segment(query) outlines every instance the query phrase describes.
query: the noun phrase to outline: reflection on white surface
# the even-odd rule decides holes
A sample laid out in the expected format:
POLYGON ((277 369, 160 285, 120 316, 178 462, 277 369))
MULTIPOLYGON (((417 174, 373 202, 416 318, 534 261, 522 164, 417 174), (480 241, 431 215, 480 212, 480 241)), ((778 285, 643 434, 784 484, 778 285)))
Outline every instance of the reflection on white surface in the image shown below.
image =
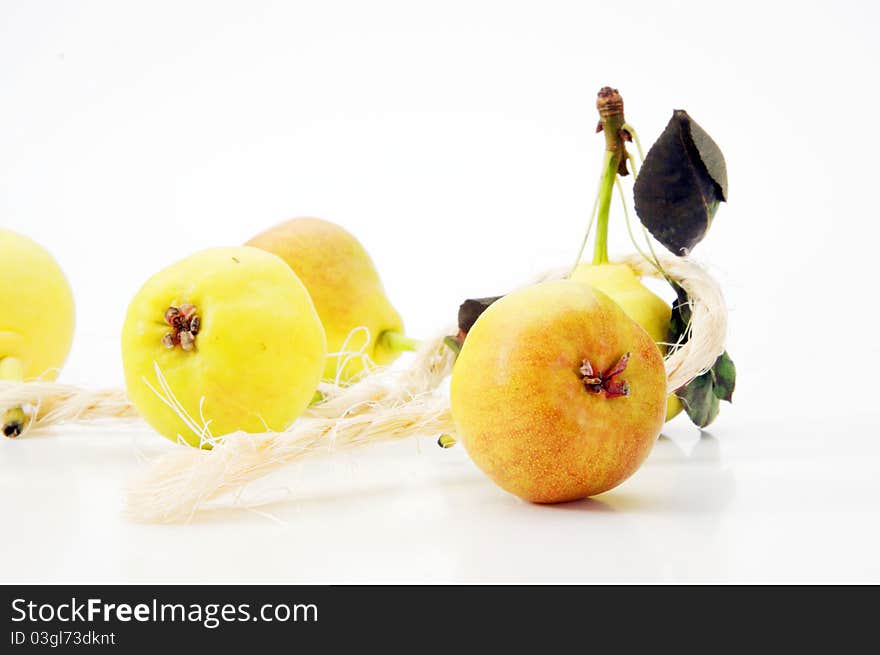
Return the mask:
POLYGON ((186 527, 131 524, 119 514, 124 484, 150 457, 174 446, 143 430, 70 431, 0 443, 0 525, 0 582, 250 582, 321 583, 344 582, 563 582, 880 581, 877 553, 878 497, 876 422, 843 427, 834 423, 793 426, 765 423, 735 425, 732 412, 710 433, 700 434, 683 422, 670 425, 670 438, 661 438, 646 464, 626 483, 599 498, 555 506, 526 504, 495 487, 470 462, 463 448, 438 449, 429 438, 378 446, 350 454, 302 462, 249 487, 245 498, 269 502, 256 511, 222 509, 201 514, 186 527))

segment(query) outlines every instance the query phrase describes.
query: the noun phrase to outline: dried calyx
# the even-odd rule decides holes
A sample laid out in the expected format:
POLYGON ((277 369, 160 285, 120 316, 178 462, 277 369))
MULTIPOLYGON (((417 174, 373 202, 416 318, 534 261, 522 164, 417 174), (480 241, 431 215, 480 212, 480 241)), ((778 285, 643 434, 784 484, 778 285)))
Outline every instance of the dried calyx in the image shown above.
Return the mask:
POLYGON ((578 372, 586 389, 597 394, 604 392, 608 398, 628 396, 630 391, 628 382, 618 379, 626 368, 631 354, 627 351, 616 364, 603 373, 595 371, 589 359, 584 359, 578 372))
POLYGON ((195 338, 200 329, 200 318, 194 305, 190 304, 183 304, 178 307, 171 306, 166 311, 164 317, 165 321, 172 329, 162 337, 162 343, 166 348, 172 349, 179 345, 184 351, 192 351, 195 346, 195 338))

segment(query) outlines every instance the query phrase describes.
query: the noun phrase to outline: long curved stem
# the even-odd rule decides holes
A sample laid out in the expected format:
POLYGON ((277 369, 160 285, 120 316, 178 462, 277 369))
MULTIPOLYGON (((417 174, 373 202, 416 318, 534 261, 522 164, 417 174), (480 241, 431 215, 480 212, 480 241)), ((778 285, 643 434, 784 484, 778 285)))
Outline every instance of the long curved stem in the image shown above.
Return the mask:
POLYGON ((599 191, 601 188, 602 180, 604 177, 604 164, 603 167, 603 174, 600 178, 595 196, 593 205, 591 210, 586 232, 585 233, 576 257, 570 274, 577 268, 581 260, 591 233, 594 222, 597 209, 599 202, 599 191))
POLYGON ((640 168, 636 161, 634 156, 630 153, 627 153, 627 158, 632 168, 633 176, 634 179, 638 177, 638 172, 640 168))
POLYGON ((655 266, 662 274, 668 282, 672 283, 672 279, 668 272, 663 267, 655 251, 649 234, 646 228, 642 224, 642 231, 643 233, 655 266))
MULTIPOLYGON (((650 253, 650 257, 640 248, 636 241, 632 231, 630 219, 622 186, 618 179, 618 188, 621 195, 621 200, 623 204, 629 235, 634 246, 642 257, 652 265, 665 279, 671 283, 671 277, 663 267, 654 249, 649 235, 644 225, 640 225, 650 253)), ((638 168, 634 157, 629 153, 626 154, 632 167, 634 177, 638 176, 638 168)), ((636 140, 638 150, 642 156, 641 148, 634 131, 627 123, 627 128, 636 140)), ((641 156, 643 163, 645 157, 641 156)))
POLYGON ((645 157, 643 149, 638 135, 633 127, 628 123, 623 124, 623 129, 627 131, 631 136, 636 146, 641 161, 644 162, 645 157))
POLYGON ((631 224, 630 216, 627 205, 623 185, 618 177, 616 184, 623 209, 627 229, 631 242, 641 257, 654 266, 657 271, 665 274, 655 261, 651 259, 645 251, 641 248, 636 240, 631 224))

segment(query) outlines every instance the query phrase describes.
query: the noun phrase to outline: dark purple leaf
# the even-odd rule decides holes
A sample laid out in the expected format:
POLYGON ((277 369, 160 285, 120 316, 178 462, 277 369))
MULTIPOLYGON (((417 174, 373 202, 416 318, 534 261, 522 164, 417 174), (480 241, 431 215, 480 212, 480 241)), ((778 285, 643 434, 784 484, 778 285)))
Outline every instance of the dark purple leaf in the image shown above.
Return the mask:
POLYGON ((635 208, 642 223, 661 244, 675 254, 681 256, 687 255, 704 237, 721 201, 727 200, 727 175, 723 154, 711 137, 682 110, 675 110, 664 131, 649 151, 634 186, 635 208))

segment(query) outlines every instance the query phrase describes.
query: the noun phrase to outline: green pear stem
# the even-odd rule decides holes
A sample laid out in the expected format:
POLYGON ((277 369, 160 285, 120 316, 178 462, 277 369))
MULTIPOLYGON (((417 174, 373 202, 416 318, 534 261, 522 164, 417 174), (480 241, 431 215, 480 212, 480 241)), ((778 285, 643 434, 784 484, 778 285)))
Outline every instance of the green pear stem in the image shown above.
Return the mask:
POLYGON ((380 336, 379 341, 390 350, 395 351, 415 351, 420 342, 396 331, 386 330, 380 336))
MULTIPOLYGON (((594 209, 598 207, 596 219, 596 237, 594 245, 593 266, 608 263, 608 227, 611 203, 617 175, 627 175, 628 155, 625 142, 632 139, 624 115, 624 102, 618 91, 609 87, 603 87, 598 94, 596 106, 600 117, 597 132, 604 132, 606 145, 602 171, 594 209)), ((576 269, 589 237, 592 221, 592 214, 590 223, 575 262, 576 269)))
POLYGON ((628 133, 624 128, 626 124, 623 100, 617 90, 609 87, 604 87, 598 92, 597 105, 600 119, 598 127, 604 134, 606 142, 605 166, 599 191, 599 203, 596 238, 594 249, 593 265, 608 263, 608 226, 610 207, 617 175, 627 175, 627 154, 625 143, 628 133))
POLYGON ((599 191, 598 213, 597 217, 596 232, 592 264, 597 265, 608 263, 608 228, 610 209, 619 163, 619 158, 613 153, 606 151, 605 164, 599 191))
MULTIPOLYGON (((4 436, 12 438, 16 437, 22 433, 27 423, 27 417, 22 407, 12 407, 0 413, 0 431, 4 436)), ((20 359, 13 357, 0 358, 0 381, 23 382, 24 378, 24 364, 20 359)))

